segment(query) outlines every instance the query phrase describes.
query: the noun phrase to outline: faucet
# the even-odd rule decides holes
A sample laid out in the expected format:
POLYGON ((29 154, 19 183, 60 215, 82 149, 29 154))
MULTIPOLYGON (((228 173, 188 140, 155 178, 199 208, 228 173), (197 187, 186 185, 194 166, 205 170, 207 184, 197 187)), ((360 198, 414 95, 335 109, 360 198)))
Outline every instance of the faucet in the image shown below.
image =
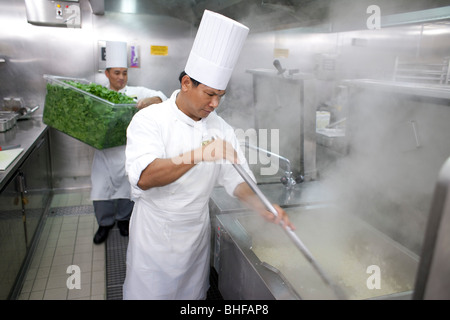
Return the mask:
POLYGON ((285 174, 280 179, 281 183, 285 186, 287 190, 291 190, 297 183, 303 182, 304 178, 300 175, 296 178, 293 177, 293 174, 291 168, 290 160, 282 156, 261 148, 250 144, 247 142, 244 143, 245 147, 259 151, 267 154, 267 156, 273 156, 278 158, 284 165, 284 170, 285 174))

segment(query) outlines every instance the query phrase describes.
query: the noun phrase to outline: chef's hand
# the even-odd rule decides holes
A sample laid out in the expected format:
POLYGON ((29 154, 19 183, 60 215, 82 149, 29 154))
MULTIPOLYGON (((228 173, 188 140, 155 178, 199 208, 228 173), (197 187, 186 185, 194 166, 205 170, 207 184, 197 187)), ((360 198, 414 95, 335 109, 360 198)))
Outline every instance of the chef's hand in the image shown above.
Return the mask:
POLYGON ((276 216, 268 210, 264 204, 251 188, 246 182, 242 182, 234 189, 233 193, 246 207, 253 210, 257 212, 266 220, 273 223, 278 224, 282 224, 286 228, 288 227, 295 231, 294 225, 290 221, 288 216, 284 210, 276 204, 272 204, 278 214, 276 216))
POLYGON ((236 151, 230 143, 226 141, 219 138, 215 138, 210 142, 203 146, 202 147, 202 161, 215 161, 225 159, 233 163, 238 163, 238 156, 236 151))
POLYGON ((277 212, 278 214, 277 216, 273 215, 270 211, 267 210, 263 211, 259 211, 266 220, 276 224, 280 224, 281 223, 284 228, 288 227, 295 231, 295 226, 291 223, 287 214, 281 207, 275 204, 273 204, 273 206, 277 212))
POLYGON ((156 96, 153 97, 145 98, 138 101, 137 106, 136 106, 139 110, 144 108, 152 104, 154 104, 161 103, 162 101, 160 97, 156 96))

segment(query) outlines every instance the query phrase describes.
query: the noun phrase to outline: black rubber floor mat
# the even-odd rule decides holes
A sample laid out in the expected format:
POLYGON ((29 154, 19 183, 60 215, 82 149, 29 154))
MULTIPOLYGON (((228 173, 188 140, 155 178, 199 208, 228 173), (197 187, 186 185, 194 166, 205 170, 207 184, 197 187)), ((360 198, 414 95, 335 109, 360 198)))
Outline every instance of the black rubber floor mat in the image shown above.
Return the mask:
POLYGON ((81 205, 79 206, 55 207, 50 209, 49 214, 49 216, 60 216, 73 215, 92 214, 94 213, 94 209, 93 205, 81 205))
POLYGON ((117 226, 110 230, 106 243, 106 300, 122 300, 122 287, 125 279, 126 269, 126 253, 128 242, 128 237, 121 236, 117 226))

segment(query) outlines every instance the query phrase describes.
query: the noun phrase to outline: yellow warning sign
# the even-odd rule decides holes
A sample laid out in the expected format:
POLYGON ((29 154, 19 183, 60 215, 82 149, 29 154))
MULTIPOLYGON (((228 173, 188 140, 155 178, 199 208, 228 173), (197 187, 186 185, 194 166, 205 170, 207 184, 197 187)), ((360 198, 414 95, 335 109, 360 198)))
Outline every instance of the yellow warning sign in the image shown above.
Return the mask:
POLYGON ((168 54, 168 46, 151 46, 151 55, 158 55, 167 56, 168 54))

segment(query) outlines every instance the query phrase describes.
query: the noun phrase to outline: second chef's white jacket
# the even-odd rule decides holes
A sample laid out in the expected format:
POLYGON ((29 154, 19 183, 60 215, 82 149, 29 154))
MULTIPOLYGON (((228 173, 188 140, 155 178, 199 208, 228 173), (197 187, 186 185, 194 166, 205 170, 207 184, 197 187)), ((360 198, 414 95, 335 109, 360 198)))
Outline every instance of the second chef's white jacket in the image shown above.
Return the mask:
MULTIPOLYGON (((94 155, 91 173, 91 182, 92 186, 91 193, 91 200, 95 201, 100 200, 123 199, 130 199, 130 185, 125 170, 125 145, 101 150, 96 149, 94 155)), ((143 87, 126 86, 119 92, 138 100, 149 97, 158 96, 164 101, 168 98, 160 91, 153 90, 143 87)))

